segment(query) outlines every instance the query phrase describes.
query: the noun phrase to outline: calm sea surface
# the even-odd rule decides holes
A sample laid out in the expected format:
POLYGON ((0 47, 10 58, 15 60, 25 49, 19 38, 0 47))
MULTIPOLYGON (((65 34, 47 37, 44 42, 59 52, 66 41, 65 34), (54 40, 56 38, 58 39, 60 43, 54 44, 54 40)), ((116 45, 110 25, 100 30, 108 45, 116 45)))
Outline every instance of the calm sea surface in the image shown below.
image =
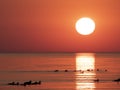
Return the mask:
POLYGON ((120 53, 49 53, 19 54, 15 54, 9 53, 11 54, 0 54, 0 90, 120 90, 120 83, 112 81, 119 78, 120 78, 120 53), (41 80, 43 84, 39 85, 29 85, 25 86, 21 85, 6 85, 9 83, 14 82, 18 82, 21 84, 30 80, 33 82, 41 80), (94 81, 98 79, 100 80, 96 81, 94 81))

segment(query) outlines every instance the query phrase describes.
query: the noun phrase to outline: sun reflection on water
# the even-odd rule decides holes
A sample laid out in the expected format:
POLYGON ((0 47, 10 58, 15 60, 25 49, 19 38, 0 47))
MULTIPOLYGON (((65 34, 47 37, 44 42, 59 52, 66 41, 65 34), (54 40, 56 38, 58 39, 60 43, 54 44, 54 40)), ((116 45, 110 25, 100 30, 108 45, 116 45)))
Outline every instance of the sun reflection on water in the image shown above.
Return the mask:
POLYGON ((95 58, 93 53, 77 53, 76 56, 76 72, 77 70, 76 75, 76 90, 83 90, 81 89, 90 90, 94 90, 95 86, 94 82, 93 81, 94 77, 95 79, 95 71, 94 73, 95 65, 95 58))

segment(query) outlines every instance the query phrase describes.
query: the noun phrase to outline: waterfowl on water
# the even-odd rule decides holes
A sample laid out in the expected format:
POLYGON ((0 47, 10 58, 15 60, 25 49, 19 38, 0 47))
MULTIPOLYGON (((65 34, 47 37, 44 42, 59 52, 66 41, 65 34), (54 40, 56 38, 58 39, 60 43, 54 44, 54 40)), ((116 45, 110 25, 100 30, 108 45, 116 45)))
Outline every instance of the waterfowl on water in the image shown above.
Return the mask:
POLYGON ((39 85, 43 82, 40 81, 36 82, 38 81, 32 82, 31 80, 29 81, 23 82, 21 85, 19 82, 15 83, 15 82, 8 83, 8 85, 19 85, 23 86, 32 85, 39 85))

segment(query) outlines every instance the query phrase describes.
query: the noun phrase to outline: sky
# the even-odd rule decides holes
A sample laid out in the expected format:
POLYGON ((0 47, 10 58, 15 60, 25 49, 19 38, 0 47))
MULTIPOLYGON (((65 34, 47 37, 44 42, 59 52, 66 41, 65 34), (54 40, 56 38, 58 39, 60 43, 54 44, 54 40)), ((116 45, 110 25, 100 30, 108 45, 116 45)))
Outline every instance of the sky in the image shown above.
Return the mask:
POLYGON ((28 52, 120 52, 120 47, 119 49, 120 43, 120 11, 120 0, 0 0, 0 53, 23 52, 23 53, 28 52), (82 17, 89 17, 95 21, 96 25, 95 32, 90 35, 85 36, 78 33, 77 32, 75 28, 75 24, 77 20, 82 17))

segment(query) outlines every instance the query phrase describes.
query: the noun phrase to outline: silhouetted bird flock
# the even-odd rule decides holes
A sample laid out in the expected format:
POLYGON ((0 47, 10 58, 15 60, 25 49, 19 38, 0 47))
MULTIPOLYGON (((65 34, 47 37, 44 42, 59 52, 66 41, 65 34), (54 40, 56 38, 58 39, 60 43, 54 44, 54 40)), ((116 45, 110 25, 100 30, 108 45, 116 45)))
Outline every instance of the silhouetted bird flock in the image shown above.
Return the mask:
MULTIPOLYGON (((41 85, 42 82, 40 81, 36 81, 34 82, 30 80, 31 81, 26 81, 20 84, 19 82, 15 82, 17 83, 13 82, 7 84, 10 85, 15 85, 19 86, 19 85, 23 86, 36 85, 41 85)), ((86 70, 75 70, 72 72, 77 72, 84 73, 85 71, 86 70)), ((116 79, 111 81, 119 83, 120 82, 120 78, 116 79)), ((107 72, 109 70, 105 69, 105 70, 96 69, 97 72, 102 71, 107 72)), ((95 71, 92 69, 87 69, 86 71, 89 72, 95 71)), ((92 80, 95 82, 99 82, 101 80, 97 78, 98 79, 92 80)), ((59 72, 59 70, 54 70, 54 72, 59 72)), ((69 72, 69 70, 64 70, 64 72, 69 72)))
POLYGON ((67 70, 60 70, 62 71, 58 70, 54 70, 54 72, 62 72, 60 71, 67 72, 78 72, 82 73, 87 72, 95 72, 93 71, 98 72, 107 72, 109 70, 105 69, 95 69, 97 70, 92 69, 82 70, 69 70, 65 69, 67 70))
POLYGON ((30 80, 31 81, 27 81, 20 84, 19 82, 14 83, 16 82, 13 82, 7 84, 9 85, 18 85, 16 86, 21 85, 21 86, 34 85, 41 85, 41 81, 37 81, 33 82, 30 80))

